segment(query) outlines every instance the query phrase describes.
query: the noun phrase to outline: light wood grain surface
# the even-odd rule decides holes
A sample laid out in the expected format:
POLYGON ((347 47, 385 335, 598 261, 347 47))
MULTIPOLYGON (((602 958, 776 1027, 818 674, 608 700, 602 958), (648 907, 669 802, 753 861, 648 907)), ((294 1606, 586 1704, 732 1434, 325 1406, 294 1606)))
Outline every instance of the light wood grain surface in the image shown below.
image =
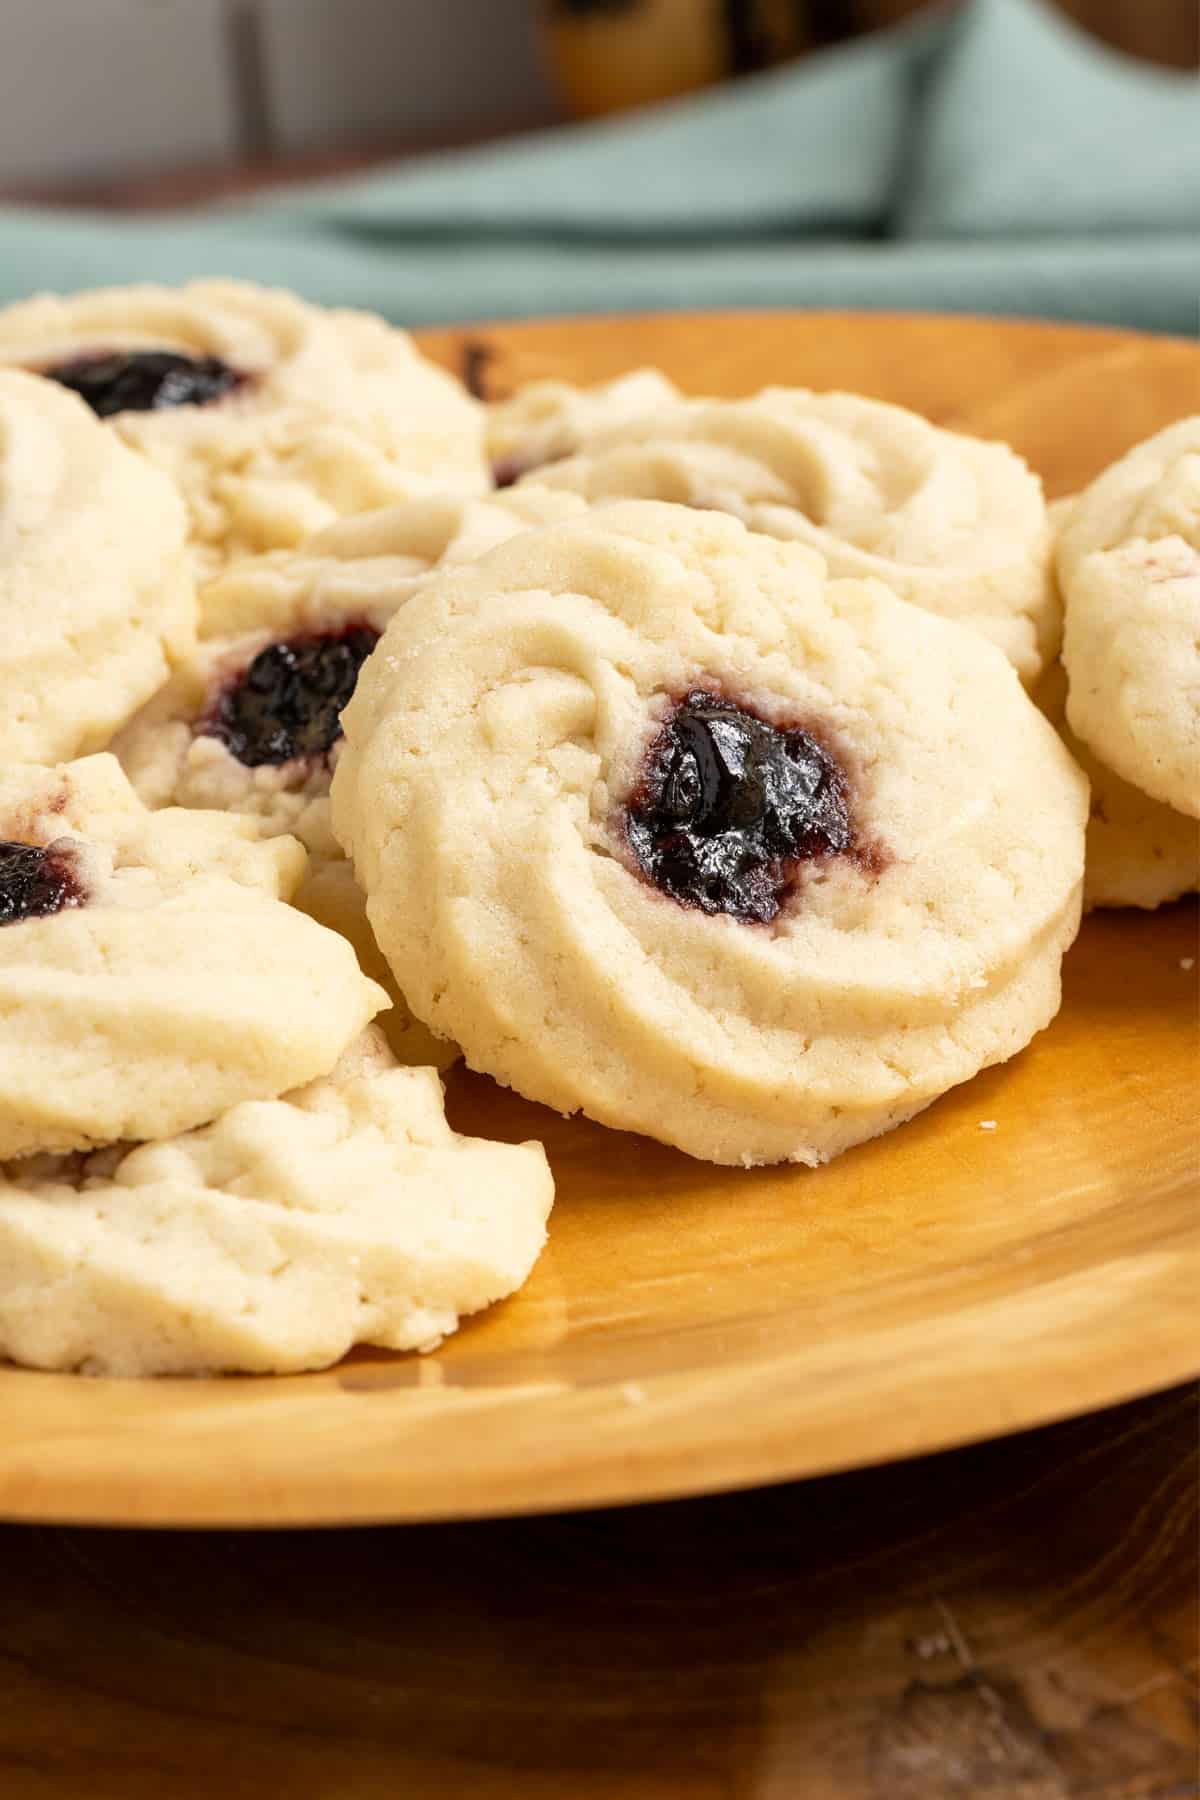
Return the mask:
MULTIPOLYGON (((0 1371, 0 1517, 82 1522, 228 1524, 436 1518, 577 1506, 729 1488, 912 1454, 1076 1413, 1184 1379, 1200 1365, 1194 1301, 1200 1286, 1195 1067, 1195 909, 1185 904, 1154 915, 1097 915, 1067 959, 1064 1012, 1024 1055, 946 1097, 913 1123, 819 1171, 722 1172, 642 1140, 559 1119, 459 1070, 448 1083, 453 1123, 490 1136, 545 1138, 559 1187, 550 1247, 523 1294, 467 1327, 431 1359, 360 1356, 328 1374, 280 1380, 119 1384, 0 1371)), ((768 379, 850 387, 919 405, 939 420, 1007 434, 1044 474, 1051 493, 1068 492, 1144 432, 1200 405, 1200 353, 1193 346, 1086 329, 949 319, 771 315, 576 322, 429 335, 432 351, 499 389, 541 373, 591 379, 655 361, 694 391, 747 392, 768 379)))

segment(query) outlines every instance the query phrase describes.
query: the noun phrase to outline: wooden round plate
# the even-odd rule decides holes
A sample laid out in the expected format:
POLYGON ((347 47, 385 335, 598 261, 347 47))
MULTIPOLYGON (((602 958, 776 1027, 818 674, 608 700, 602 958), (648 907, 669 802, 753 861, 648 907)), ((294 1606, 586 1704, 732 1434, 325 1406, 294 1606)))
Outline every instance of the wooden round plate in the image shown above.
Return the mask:
MULTIPOLYGON (((732 1173, 582 1121, 565 1121, 459 1069, 447 1083, 453 1124, 484 1135, 545 1140, 559 1187, 549 1246, 526 1289, 426 1358, 358 1355, 329 1372, 294 1378, 122 1383, 0 1371, 0 1516, 120 1524, 269 1524, 446 1518, 633 1501, 770 1481, 940 1448, 1121 1400, 1200 1371, 1200 1160, 1196 1136, 1194 906, 1099 916, 1090 918, 1067 960, 1062 1014, 1025 1054, 948 1095, 912 1123, 822 1169, 732 1173)), ((769 381, 859 390, 917 407, 938 421, 1009 439, 1042 472, 1051 496, 1069 492, 1139 437, 1200 406, 1200 350, 1184 343, 1088 329, 960 318, 750 314, 544 323, 427 334, 430 352, 496 392, 537 375, 592 381, 652 361, 693 392, 746 393, 769 381)))

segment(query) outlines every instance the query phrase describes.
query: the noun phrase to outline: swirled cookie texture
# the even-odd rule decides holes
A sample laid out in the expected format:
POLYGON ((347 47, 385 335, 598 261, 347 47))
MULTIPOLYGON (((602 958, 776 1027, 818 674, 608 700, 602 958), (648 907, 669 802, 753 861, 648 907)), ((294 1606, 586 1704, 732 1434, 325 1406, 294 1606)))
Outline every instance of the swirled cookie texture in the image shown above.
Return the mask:
POLYGON ((465 571, 433 577, 366 667, 344 721, 346 740, 332 786, 334 828, 354 857, 378 943, 404 977, 417 1016, 462 1045, 468 1062, 538 1101, 653 1136, 720 1163, 819 1162, 910 1117, 948 1088, 1020 1049, 1058 1010, 1060 957, 1078 929, 1087 784, 1003 657, 982 639, 908 605, 877 582, 833 578, 809 548, 751 533, 732 518, 655 503, 624 503, 511 540, 465 571))
POLYGON ((976 630, 1000 646, 1028 686, 1059 650, 1062 612, 1051 568, 1051 539, 1040 480, 1008 446, 941 429, 900 407, 854 395, 773 388, 747 401, 696 401, 664 409, 586 438, 577 454, 531 474, 527 480, 579 492, 589 499, 633 496, 731 512, 756 531, 819 549, 835 576, 875 576, 912 603, 976 630))
POLYGON ((117 442, 76 398, 32 375, 0 368, 0 612, 4 626, 0 655, 0 758, 49 762, 97 748, 167 679, 172 664, 190 644, 194 621, 193 581, 185 546, 185 511, 167 479, 117 442))
POLYGON ((311 540, 300 552, 277 552, 242 561, 201 589, 200 640, 171 680, 115 740, 113 749, 146 804, 221 809, 253 815, 265 831, 295 834, 312 855, 295 902, 320 921, 350 937, 364 969, 387 988, 394 1003, 384 1025, 397 1054, 409 1062, 445 1064, 457 1053, 414 1021, 372 937, 359 888, 330 828, 328 791, 341 740, 340 714, 379 635, 435 568, 467 561, 531 525, 584 511, 577 497, 532 491, 482 500, 443 499, 401 505, 342 522, 311 540))
POLYGON ((301 879, 305 859, 301 845, 285 836, 264 840, 251 819, 171 809, 149 814, 134 795, 113 756, 104 754, 53 767, 8 765, 0 778, 0 1157, 82 1149, 119 1140, 162 1137, 193 1128, 240 1101, 272 1097, 328 1072, 348 1044, 386 1003, 385 994, 361 974, 349 944, 281 900, 301 879))
POLYGON ((504 487, 530 472, 575 453, 586 440, 598 432, 617 427, 680 403, 680 392, 668 378, 655 369, 643 368, 588 388, 554 380, 533 381, 519 388, 512 396, 487 407, 487 446, 497 484, 504 487))
POLYGON ((1081 494, 1066 516, 1058 538, 1057 559, 1066 604, 1063 658, 1068 675, 1067 717, 1074 732, 1105 765, 1153 799, 1193 818, 1200 817, 1200 418, 1182 420, 1133 449, 1081 494))
POLYGON ((238 1104, 211 1125, 167 1141, 68 1159, 42 1157, 6 1165, 0 1173, 0 1355, 39 1368, 128 1377, 229 1371, 284 1372, 326 1367, 359 1342, 396 1350, 434 1348, 468 1314, 514 1292, 528 1276, 544 1243, 554 1185, 540 1144, 500 1145, 458 1135, 448 1127, 434 1071, 395 1068, 379 1040, 368 1033, 328 1077, 277 1100, 238 1104))
POLYGON ((369 314, 312 307, 287 292, 210 279, 172 289, 147 285, 31 299, 0 311, 0 361, 37 370, 77 392, 125 441, 170 475, 188 503, 192 541, 205 574, 236 557, 294 544, 343 515, 439 492, 477 493, 488 487, 482 408, 451 377, 421 356, 407 335, 369 314))

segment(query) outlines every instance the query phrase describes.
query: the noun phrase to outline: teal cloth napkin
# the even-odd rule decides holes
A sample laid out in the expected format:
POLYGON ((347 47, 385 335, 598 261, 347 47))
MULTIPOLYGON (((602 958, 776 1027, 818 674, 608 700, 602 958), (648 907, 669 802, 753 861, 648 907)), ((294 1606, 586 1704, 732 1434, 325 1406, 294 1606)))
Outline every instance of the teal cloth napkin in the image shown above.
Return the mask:
POLYGON ((967 0, 953 15, 933 7, 908 25, 706 95, 600 125, 576 127, 192 215, 124 217, 0 208, 0 304, 35 291, 221 273, 291 287, 319 303, 363 306, 408 324, 545 313, 768 305, 964 310, 1080 319, 1195 335, 1200 318, 1200 84, 1113 55, 1033 0, 967 0))
POLYGON ((937 75, 918 119, 909 184, 896 214, 898 232, 967 238, 1009 233, 1176 230, 1200 235, 1200 75, 1158 69, 1111 52, 1032 0, 973 0, 948 34, 937 75))

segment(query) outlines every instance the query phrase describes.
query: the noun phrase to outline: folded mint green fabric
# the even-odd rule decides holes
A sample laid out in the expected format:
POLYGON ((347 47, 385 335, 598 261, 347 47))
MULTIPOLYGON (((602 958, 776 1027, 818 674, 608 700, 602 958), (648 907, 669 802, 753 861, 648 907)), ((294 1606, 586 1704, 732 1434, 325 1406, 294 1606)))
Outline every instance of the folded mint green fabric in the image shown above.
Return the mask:
POLYGON ((970 238, 1007 233, 1175 230, 1200 234, 1200 77, 1151 67, 1111 52, 1033 0, 974 0, 955 22, 941 47, 937 74, 918 118, 908 188, 898 207, 896 227, 900 235, 928 234, 970 238))
POLYGON ((1200 143, 1192 143, 1196 85, 1115 56, 1050 15, 1039 0, 968 0, 952 15, 935 6, 908 25, 694 99, 597 126, 578 127, 193 215, 123 217, 0 208, 0 304, 36 291, 220 273, 291 287, 317 302, 367 307, 405 325, 552 313, 764 305, 957 310, 1077 319, 1196 335, 1200 300, 1200 143))
POLYGON ((175 282, 215 272, 292 288, 318 303, 367 308, 405 325, 550 314, 762 306, 962 311, 1081 320, 1194 336, 1200 283, 1200 244, 1193 235, 1164 235, 1137 240, 1093 238, 1003 240, 976 244, 751 241, 662 246, 479 241, 346 244, 335 237, 272 231, 265 219, 253 224, 212 219, 172 223, 73 217, 56 221, 0 213, 0 242, 7 252, 0 273, 0 301, 14 299, 36 287, 61 290, 139 280, 175 282), (10 271, 38 270, 33 282, 10 271))

